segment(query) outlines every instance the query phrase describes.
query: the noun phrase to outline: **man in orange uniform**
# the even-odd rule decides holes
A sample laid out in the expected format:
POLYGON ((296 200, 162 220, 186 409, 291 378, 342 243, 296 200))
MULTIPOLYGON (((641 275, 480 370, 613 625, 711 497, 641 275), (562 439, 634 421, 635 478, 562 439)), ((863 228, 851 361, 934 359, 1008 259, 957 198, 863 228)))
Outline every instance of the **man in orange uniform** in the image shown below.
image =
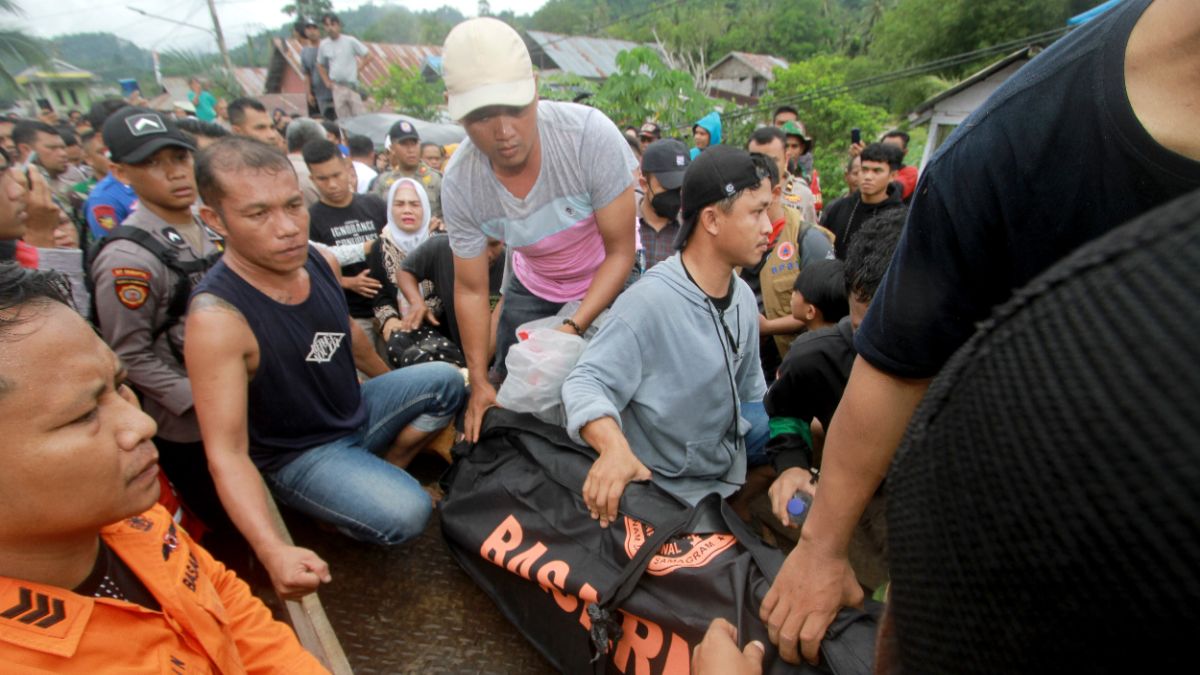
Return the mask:
POLYGON ((64 673, 128 672, 315 673, 326 672, 241 581, 190 539, 157 502, 159 490, 154 420, 142 412, 131 390, 124 384, 125 369, 115 355, 66 302, 56 277, 24 270, 12 262, 0 264, 0 470, 0 662, 5 672, 64 673))

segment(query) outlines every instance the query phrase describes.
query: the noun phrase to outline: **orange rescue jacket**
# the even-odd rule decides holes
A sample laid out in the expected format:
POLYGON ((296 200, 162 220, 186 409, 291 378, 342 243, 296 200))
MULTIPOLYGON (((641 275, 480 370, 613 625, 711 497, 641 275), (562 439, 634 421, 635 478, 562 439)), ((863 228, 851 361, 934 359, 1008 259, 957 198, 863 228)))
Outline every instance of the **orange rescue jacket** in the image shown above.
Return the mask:
POLYGON ((62 588, 0 576, 0 671, 19 673, 225 673, 327 673, 313 656, 304 650, 289 627, 273 620, 270 611, 251 593, 249 587, 176 526, 165 509, 157 505, 149 511, 102 529, 100 534, 106 544, 132 570, 163 608, 156 612, 130 602, 82 596, 62 588))

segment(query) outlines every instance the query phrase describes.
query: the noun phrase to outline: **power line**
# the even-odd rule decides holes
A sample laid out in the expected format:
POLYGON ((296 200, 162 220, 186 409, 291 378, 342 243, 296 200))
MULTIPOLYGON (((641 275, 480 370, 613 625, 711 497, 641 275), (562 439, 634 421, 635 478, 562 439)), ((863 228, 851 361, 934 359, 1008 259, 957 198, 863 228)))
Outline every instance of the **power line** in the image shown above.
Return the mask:
MULTIPOLYGON (((172 35, 177 32, 183 25, 177 25, 170 28, 167 32, 151 45, 150 49, 153 51, 163 42, 172 35)), ((195 14, 203 8, 204 4, 203 0, 198 0, 191 11, 181 19, 181 23, 185 23, 191 20, 195 14)))
POLYGON ((1054 39, 1070 31, 1072 27, 1063 27, 986 47, 950 56, 905 68, 854 81, 822 88, 812 88, 787 96, 778 98, 770 104, 749 107, 734 111, 723 117, 727 119, 737 119, 767 111, 779 105, 799 103, 860 89, 870 88, 974 61, 981 57, 1010 50, 1016 47, 1054 39))
MULTIPOLYGON (((690 0, 667 0, 667 1, 627 15, 618 17, 606 23, 592 27, 584 33, 596 33, 607 29, 613 26, 635 19, 675 6, 682 5, 690 0)), ((578 37, 586 37, 586 35, 564 35, 547 42, 540 47, 544 49, 561 41, 578 37)))

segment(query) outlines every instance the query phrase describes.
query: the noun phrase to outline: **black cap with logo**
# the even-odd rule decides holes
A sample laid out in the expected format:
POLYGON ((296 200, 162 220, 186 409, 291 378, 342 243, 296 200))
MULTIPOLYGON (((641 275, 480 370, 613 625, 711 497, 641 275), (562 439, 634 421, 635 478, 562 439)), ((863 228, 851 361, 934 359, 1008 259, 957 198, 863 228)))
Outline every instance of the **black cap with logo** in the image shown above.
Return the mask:
POLYGON ((682 184, 685 171, 690 162, 688 148, 680 141, 673 139, 664 139, 653 142, 645 148, 642 158, 641 169, 643 173, 654 175, 666 190, 678 189, 682 184))
POLYGON ((102 135, 105 145, 109 148, 110 159, 114 162, 125 164, 138 164, 148 159, 156 152, 165 147, 179 147, 195 152, 196 148, 191 139, 176 127, 173 121, 159 113, 146 108, 134 107, 125 107, 112 114, 106 121, 102 129, 102 135))
POLYGON ((732 196, 744 189, 756 186, 769 177, 768 170, 756 163, 748 152, 731 146, 717 145, 705 149, 688 167, 684 174, 681 195, 681 225, 673 244, 678 251, 683 249, 694 228, 698 215, 704 207, 732 196))

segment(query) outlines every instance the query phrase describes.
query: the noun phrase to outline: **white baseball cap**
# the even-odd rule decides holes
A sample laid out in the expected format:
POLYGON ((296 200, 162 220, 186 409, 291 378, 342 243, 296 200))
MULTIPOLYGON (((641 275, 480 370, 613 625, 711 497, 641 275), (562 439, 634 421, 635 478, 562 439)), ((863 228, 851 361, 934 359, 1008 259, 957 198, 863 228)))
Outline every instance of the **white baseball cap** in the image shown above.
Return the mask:
POLYGON ((461 120, 474 110, 489 106, 525 107, 536 98, 536 87, 530 55, 523 41, 514 29, 500 20, 488 17, 481 17, 462 22, 453 28, 447 36, 443 48, 443 76, 448 97, 448 113, 453 120, 461 120))

